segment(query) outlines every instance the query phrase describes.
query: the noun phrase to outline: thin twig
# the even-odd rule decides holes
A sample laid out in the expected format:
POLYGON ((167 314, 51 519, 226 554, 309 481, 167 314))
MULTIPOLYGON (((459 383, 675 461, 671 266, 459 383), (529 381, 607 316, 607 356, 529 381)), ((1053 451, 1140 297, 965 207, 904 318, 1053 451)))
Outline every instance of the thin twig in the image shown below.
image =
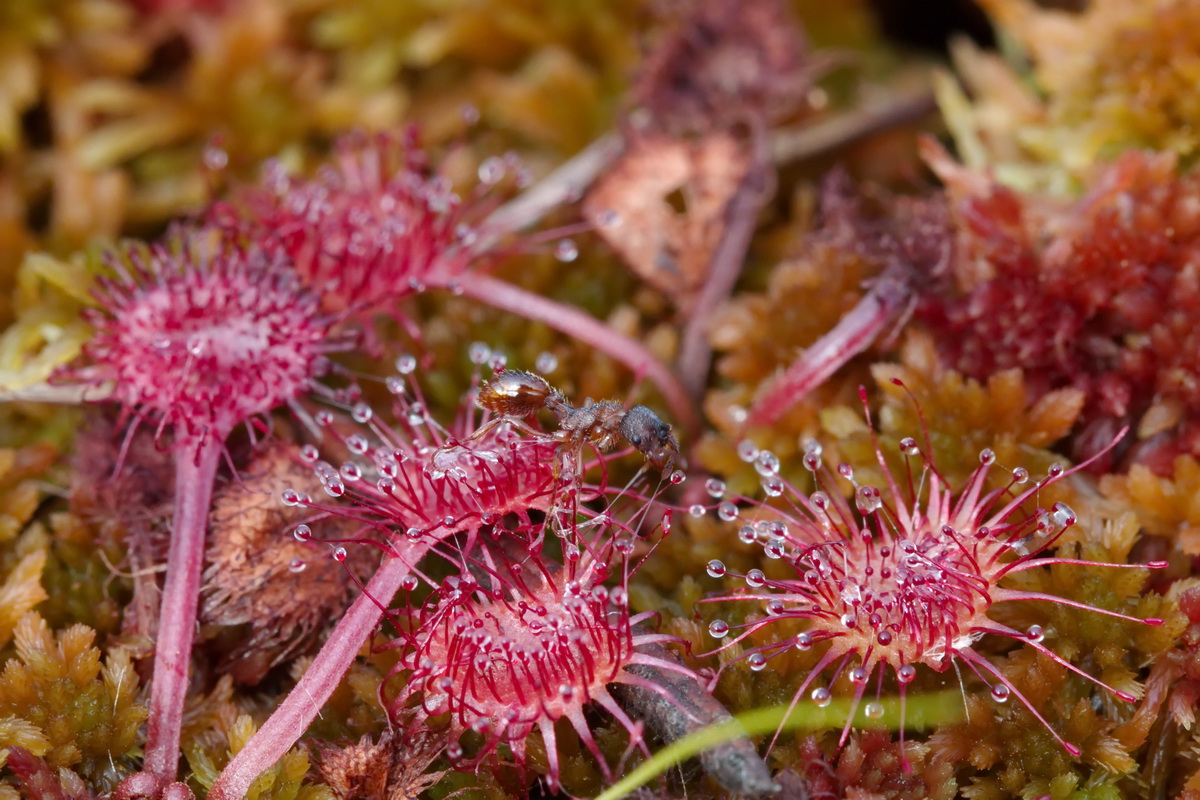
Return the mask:
POLYGON ((925 90, 894 96, 866 107, 840 114, 822 122, 806 124, 797 128, 777 130, 770 137, 771 158, 777 166, 826 155, 832 151, 845 147, 897 126, 918 120, 937 111, 937 102, 932 90, 925 90))
MULTIPOLYGON (((705 727, 733 720, 722 704, 708 693, 699 682, 674 672, 645 665, 629 665, 628 671, 664 688, 671 696, 670 700, 657 692, 631 684, 613 684, 612 691, 634 717, 642 720, 663 742, 674 742, 705 727)), ((748 737, 744 736, 720 743, 701 753, 699 759, 704 770, 726 790, 737 796, 756 797, 777 793, 780 787, 774 783, 769 769, 748 737)), ((642 648, 644 653, 663 660, 678 660, 664 648, 656 645, 642 648)))
POLYGON ((691 397, 699 398, 705 389, 712 358, 712 347, 708 337, 713 313, 729 296, 741 272, 762 205, 770 194, 773 175, 767 138, 764 131, 756 127, 751 130, 752 150, 749 169, 725 210, 725 231, 710 261, 705 282, 688 314, 676 367, 681 380, 691 397))
POLYGON ((0 402, 29 402, 66 405, 77 405, 108 400, 112 395, 114 387, 111 383, 99 385, 53 385, 48 382, 42 382, 18 389, 0 389, 0 402))

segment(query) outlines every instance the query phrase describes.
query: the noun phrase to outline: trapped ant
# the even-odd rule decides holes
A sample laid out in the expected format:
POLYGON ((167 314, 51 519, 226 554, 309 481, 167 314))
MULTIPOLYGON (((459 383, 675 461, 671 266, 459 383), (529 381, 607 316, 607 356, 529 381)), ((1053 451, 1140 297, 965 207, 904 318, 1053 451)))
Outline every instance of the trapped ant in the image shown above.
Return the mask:
POLYGON ((603 453, 613 450, 622 439, 645 456, 650 465, 665 471, 673 468, 680 449, 670 426, 659 418, 655 412, 643 405, 637 405, 627 409, 617 401, 586 402, 580 407, 573 407, 561 392, 539 375, 527 371, 505 369, 498 372, 479 389, 477 405, 497 415, 499 419, 524 419, 545 408, 557 418, 560 427, 549 436, 561 444, 561 451, 578 451, 590 443, 603 453))

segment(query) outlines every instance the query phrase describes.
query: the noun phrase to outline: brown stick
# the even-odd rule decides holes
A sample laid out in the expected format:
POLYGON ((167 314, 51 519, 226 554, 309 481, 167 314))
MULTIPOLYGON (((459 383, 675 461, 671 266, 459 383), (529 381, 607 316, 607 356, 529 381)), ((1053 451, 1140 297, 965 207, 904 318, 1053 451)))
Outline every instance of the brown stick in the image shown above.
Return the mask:
MULTIPOLYGON (((611 691, 634 717, 645 722, 651 731, 665 742, 673 742, 699 729, 733 719, 722 704, 705 691, 700 682, 673 671, 637 664, 628 666, 626 670, 663 688, 671 697, 636 685, 612 684, 611 691)), ((777 793, 780 788, 773 780, 769 769, 750 740, 745 736, 714 746, 700 754, 698 758, 704 771, 728 791, 739 796, 757 797, 777 793)), ((678 661, 676 656, 658 644, 640 648, 643 653, 662 660, 678 661)))
POLYGON ((712 315, 729 296, 741 272, 762 205, 770 194, 774 178, 766 132, 755 126, 750 133, 752 152, 749 169, 725 210, 725 232, 711 259, 705 282, 688 316, 676 365, 680 380, 693 398, 699 398, 705 389, 712 360, 712 347, 708 339, 712 315))

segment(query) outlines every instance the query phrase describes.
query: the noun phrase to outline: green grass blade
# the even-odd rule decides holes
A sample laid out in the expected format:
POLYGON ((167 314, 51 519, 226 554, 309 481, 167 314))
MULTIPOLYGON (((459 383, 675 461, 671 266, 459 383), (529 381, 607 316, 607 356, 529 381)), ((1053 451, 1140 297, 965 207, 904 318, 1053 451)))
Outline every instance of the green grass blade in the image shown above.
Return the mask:
MULTIPOLYGON (((712 747, 748 734, 752 736, 772 733, 782 726, 784 730, 842 728, 851 708, 852 700, 835 700, 823 709, 804 703, 784 722, 788 709, 788 704, 749 711, 730 720, 701 729, 668 745, 598 796, 595 800, 614 800, 626 796, 676 765, 712 747)), ((946 691, 909 697, 906 704, 905 728, 923 728, 959 722, 964 716, 962 696, 958 691, 946 691)), ((860 705, 855 718, 856 727, 899 728, 899 697, 890 697, 879 700, 884 709, 883 717, 868 721, 860 705)))

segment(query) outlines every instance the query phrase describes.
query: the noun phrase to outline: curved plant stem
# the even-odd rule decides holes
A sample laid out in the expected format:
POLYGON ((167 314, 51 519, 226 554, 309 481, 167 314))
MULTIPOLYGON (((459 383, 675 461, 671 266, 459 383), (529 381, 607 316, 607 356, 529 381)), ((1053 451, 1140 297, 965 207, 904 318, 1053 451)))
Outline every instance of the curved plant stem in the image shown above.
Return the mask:
POLYGON ((884 709, 883 718, 868 720, 863 709, 854 710, 857 704, 849 700, 836 700, 826 707, 806 706, 800 714, 791 703, 749 711, 693 732, 662 749, 623 778, 600 794, 595 800, 619 800, 626 797, 675 765, 724 743, 779 730, 817 730, 841 727, 849 715, 855 714, 855 725, 860 727, 873 726, 895 729, 903 723, 905 727, 920 729, 956 723, 965 717, 965 709, 960 695, 955 689, 925 694, 919 699, 910 700, 907 716, 901 714, 899 697, 882 698, 878 701, 884 709))
POLYGON ((168 554, 166 578, 161 603, 150 692, 144 770, 159 778, 165 784, 175 780, 180 754, 180 735, 184 704, 189 683, 188 677, 205 548, 208 515, 216 472, 223 450, 223 443, 215 437, 205 436, 196 447, 182 446, 176 457, 175 502, 172 534, 168 554))
POLYGON ((751 406, 746 423, 748 427, 767 426, 775 422, 853 357, 862 352, 885 330, 907 314, 914 302, 913 288, 900 268, 888 268, 858 304, 840 320, 838 324, 810 347, 780 375, 767 384, 751 406))
POLYGON ((563 304, 490 276, 474 275, 460 285, 463 295, 500 309, 546 324, 595 348, 628 367, 636 374, 643 375, 655 384, 675 417, 690 435, 698 432, 700 421, 696 408, 687 391, 674 374, 643 346, 575 307, 563 304))
POLYGON ((428 542, 401 544, 399 556, 386 558, 365 588, 338 623, 305 673, 281 704, 218 776, 208 795, 208 800, 242 800, 255 779, 279 760, 305 732, 339 684, 342 678, 378 624, 385 608, 397 592, 402 581, 429 548, 428 542))

